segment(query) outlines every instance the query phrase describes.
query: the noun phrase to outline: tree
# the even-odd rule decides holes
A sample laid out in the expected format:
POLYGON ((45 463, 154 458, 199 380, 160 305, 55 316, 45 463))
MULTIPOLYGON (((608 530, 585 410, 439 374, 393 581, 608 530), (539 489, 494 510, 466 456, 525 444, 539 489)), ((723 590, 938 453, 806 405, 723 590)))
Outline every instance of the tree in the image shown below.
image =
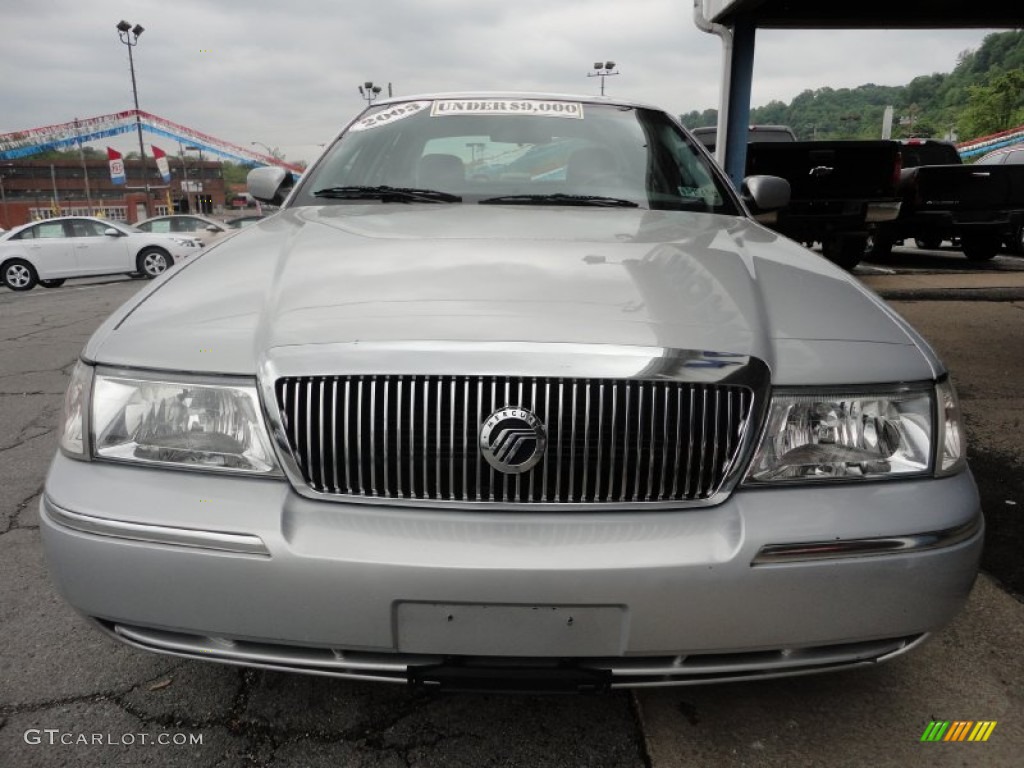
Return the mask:
POLYGON ((968 86, 967 90, 969 101, 968 106, 961 112, 957 125, 961 136, 977 137, 1009 129, 1024 123, 1024 70, 1014 70, 993 75, 985 85, 968 86))

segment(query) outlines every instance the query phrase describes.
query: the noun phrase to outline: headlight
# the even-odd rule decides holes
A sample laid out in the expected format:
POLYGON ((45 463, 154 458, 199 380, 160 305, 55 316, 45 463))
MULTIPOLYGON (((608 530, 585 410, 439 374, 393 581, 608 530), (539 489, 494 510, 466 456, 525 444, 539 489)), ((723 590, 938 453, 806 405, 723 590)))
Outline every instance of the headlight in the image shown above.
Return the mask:
POLYGON ((954 474, 962 470, 966 466, 965 443, 961 424, 958 399, 951 381, 947 379, 937 385, 939 435, 936 474, 942 476, 954 474))
MULTIPOLYGON (((204 380, 172 380, 98 369, 94 375, 89 419, 93 457, 135 463, 264 475, 281 475, 262 419, 255 385, 204 380)), ((74 446, 74 430, 67 427, 69 419, 65 417, 65 441, 74 446)))
POLYGON ((64 407, 61 428, 60 449, 67 455, 73 458, 86 459, 88 455, 86 415, 93 368, 78 361, 73 368, 70 381, 65 394, 64 407))
POLYGON ((809 394, 778 392, 772 398, 767 425, 747 475, 746 483, 840 479, 869 479, 950 474, 963 468, 961 431, 955 395, 950 384, 944 381, 935 387, 903 390, 895 392, 833 391, 809 394))

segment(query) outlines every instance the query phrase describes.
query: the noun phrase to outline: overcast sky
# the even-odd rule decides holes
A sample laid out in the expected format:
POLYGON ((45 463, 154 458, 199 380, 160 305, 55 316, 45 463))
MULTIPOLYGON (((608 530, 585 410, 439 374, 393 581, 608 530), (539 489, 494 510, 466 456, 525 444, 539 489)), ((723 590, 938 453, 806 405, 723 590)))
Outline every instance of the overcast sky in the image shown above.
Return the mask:
MULTIPOLYGON (((367 80, 393 87, 395 95, 442 91, 514 89, 596 94, 600 84, 586 76, 595 60, 613 60, 621 74, 606 80, 606 94, 654 103, 676 113, 718 106, 722 50, 718 38, 696 29, 689 0, 204 0, 0 0, 0 134, 130 109, 132 98, 127 49, 119 41, 115 26, 122 18, 146 28, 134 53, 141 109, 244 147, 255 140, 281 149, 290 160, 309 160, 344 123, 365 106, 356 86, 367 80)), ((758 106, 776 98, 787 102, 806 89, 852 87, 866 83, 903 85, 917 75, 951 71, 961 50, 977 48, 990 30, 842 31, 761 31, 757 35, 752 104, 758 106)), ((103 142, 132 149, 130 138, 103 142)))

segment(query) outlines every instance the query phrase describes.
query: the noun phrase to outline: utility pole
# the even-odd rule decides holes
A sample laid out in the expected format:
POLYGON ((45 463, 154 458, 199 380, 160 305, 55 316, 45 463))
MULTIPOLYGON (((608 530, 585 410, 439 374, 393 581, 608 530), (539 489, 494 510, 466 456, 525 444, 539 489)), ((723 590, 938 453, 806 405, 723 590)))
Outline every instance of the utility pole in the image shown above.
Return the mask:
POLYGON ((87 199, 88 213, 91 217, 94 213, 87 166, 80 135, 78 118, 76 117, 74 123, 75 123, 76 139, 81 165, 83 170, 85 190, 87 199))

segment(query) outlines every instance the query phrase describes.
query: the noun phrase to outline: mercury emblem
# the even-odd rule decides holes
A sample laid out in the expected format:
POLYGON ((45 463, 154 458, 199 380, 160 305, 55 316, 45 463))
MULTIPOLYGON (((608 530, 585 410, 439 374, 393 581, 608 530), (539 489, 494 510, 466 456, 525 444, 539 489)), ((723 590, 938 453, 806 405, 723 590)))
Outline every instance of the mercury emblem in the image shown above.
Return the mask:
POLYGON ((516 406, 503 406, 491 414, 482 425, 480 433, 480 447, 485 460, 498 471, 508 474, 521 474, 533 468, 543 456, 546 446, 546 429, 536 415, 527 409, 516 406))

